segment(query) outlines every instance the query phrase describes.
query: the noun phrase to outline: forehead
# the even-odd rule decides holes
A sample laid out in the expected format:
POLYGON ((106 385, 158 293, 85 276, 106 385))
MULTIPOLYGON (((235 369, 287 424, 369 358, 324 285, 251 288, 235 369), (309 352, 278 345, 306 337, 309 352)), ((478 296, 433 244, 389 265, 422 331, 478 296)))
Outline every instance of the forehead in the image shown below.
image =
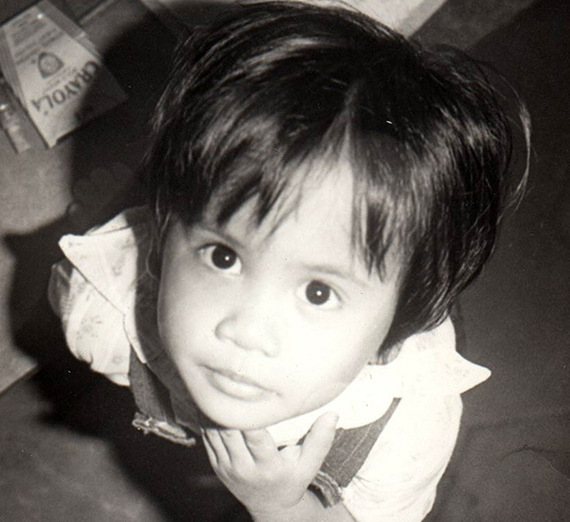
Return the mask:
POLYGON ((353 183, 350 171, 342 167, 337 167, 324 175, 307 178, 297 189, 283 199, 282 204, 276 207, 274 212, 260 225, 259 230, 266 237, 266 241, 271 242, 274 237, 280 236, 283 241, 289 241, 291 245, 305 246, 308 253, 313 252, 315 256, 327 253, 350 261, 354 257, 353 226, 354 217, 353 200, 353 183), (325 251, 318 253, 312 246, 325 251))
MULTIPOLYGON (((312 229, 326 227, 331 224, 330 219, 336 217, 336 222, 345 232, 350 233, 353 216, 353 180, 352 171, 348 163, 341 162, 332 166, 323 162, 299 168, 295 171, 282 175, 287 178, 283 191, 278 194, 268 213, 262 213, 261 208, 262 202, 260 196, 256 194, 243 202, 222 227, 227 229, 246 228, 249 234, 263 237, 267 242, 276 234, 284 235, 290 234, 295 230, 307 232, 312 229)), ((220 217, 223 212, 224 201, 217 201, 215 194, 206 209, 203 221, 211 226, 220 221, 220 217)))
MULTIPOLYGON (((301 170, 293 176, 287 189, 265 217, 260 222, 258 214, 258 197, 253 197, 241 206, 224 225, 215 225, 215 210, 206 213, 204 221, 206 225, 216 229, 220 229, 232 239, 257 252, 270 250, 279 256, 297 257, 299 262, 317 265, 332 261, 346 270, 357 270, 361 272, 376 272, 367 268, 364 243, 365 226, 363 213, 354 202, 354 178, 350 163, 338 161, 334 165, 318 164, 301 170)), ((394 263, 390 261, 388 269, 391 273, 394 263)))

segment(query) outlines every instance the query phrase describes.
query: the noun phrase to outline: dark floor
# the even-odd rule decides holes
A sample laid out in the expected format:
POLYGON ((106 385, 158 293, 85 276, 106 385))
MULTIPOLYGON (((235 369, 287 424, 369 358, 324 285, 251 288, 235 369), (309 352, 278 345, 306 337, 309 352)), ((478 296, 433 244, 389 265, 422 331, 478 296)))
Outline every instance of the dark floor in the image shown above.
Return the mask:
MULTIPOLYGON (((496 65, 527 102, 534 122, 533 153, 528 195, 516 213, 507 219, 495 257, 476 284, 462 299, 467 339, 464 355, 494 370, 490 382, 466 394, 464 423, 458 447, 442 485, 431 522, 550 522, 570 520, 570 109, 570 4, 565 0, 541 0, 499 29, 487 35, 472 49, 475 55, 496 65)), ((171 522, 194 520, 234 520, 236 506, 212 478, 200 449, 190 454, 162 441, 144 437, 128 426, 133 407, 128 393, 87 372, 66 357, 56 359, 28 381, 18 383, 0 397, 0 520, 8 522, 33 521, 59 522, 68 519, 78 522, 112 521, 171 522)), ((470 20, 450 6, 468 3, 452 1, 419 32, 424 39, 462 42, 470 20)), ((20 342, 29 347, 40 340, 24 333, 20 342)), ((514 2, 498 2, 513 8, 514 2)))
POLYGON ((465 420, 458 448, 442 488, 445 494, 438 505, 434 521, 570 521, 570 129, 568 103, 570 92, 570 3, 563 1, 546 0, 536 3, 505 27, 488 36, 475 46, 474 55, 495 64, 528 104, 533 123, 533 150, 528 193, 518 211, 507 220, 494 258, 477 283, 462 299, 462 308, 466 319, 467 341, 466 356, 491 368, 494 375, 489 382, 467 394, 465 420))

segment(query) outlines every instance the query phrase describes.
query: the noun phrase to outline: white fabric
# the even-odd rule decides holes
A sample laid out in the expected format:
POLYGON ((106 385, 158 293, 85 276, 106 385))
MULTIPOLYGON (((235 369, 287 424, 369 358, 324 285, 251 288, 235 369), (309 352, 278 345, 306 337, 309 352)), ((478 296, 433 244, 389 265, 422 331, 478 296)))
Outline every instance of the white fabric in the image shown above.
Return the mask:
MULTIPOLYGON (((455 351, 455 335, 451 321, 447 320, 434 330, 413 336, 404 342, 396 358, 386 365, 367 365, 355 380, 334 400, 320 409, 270 427, 269 431, 279 444, 297 440, 305 434, 319 415, 330 410, 339 413, 339 427, 351 428, 368 424, 382 415, 396 396, 403 399, 358 474, 343 491, 344 503, 358 521, 421 521, 432 506, 438 482, 451 456, 458 432, 461 413, 460 394, 487 379, 490 371, 467 361, 455 351)), ((119 385, 127 385, 131 346, 142 362, 146 362, 134 326, 134 309, 138 267, 142 266, 140 256, 146 255, 149 234, 148 213, 144 208, 135 208, 120 214, 108 223, 84 236, 63 236, 60 245, 67 259, 53 266, 49 292, 52 305, 61 318, 69 347, 75 356, 119 385)))

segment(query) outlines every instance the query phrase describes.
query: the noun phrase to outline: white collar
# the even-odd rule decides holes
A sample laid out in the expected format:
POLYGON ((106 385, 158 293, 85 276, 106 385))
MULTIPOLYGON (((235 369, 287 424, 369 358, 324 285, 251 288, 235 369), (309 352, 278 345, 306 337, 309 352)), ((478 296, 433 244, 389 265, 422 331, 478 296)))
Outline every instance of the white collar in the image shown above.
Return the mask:
POLYGON ((298 433, 305 434, 318 417, 327 412, 336 412, 339 416, 337 427, 347 429, 362 426, 373 422, 384 414, 394 398, 403 398, 417 396, 442 396, 463 393, 489 378, 491 372, 486 368, 469 362, 455 351, 455 333, 451 320, 447 319, 439 326, 428 332, 422 332, 407 339, 402 345, 398 356, 387 365, 366 365, 357 377, 341 394, 328 404, 314 411, 280 423, 269 428, 274 439, 288 441, 298 439, 298 433))
MULTIPOLYGON (((368 424, 379 418, 387 410, 394 397, 447 395, 463 393, 490 377, 490 371, 463 358, 455 351, 455 335, 452 321, 448 319, 431 331, 420 333, 409 338, 403 343, 396 358, 386 365, 367 365, 347 388, 330 403, 314 411, 279 423, 268 428, 277 443, 284 443, 299 439, 321 414, 332 411, 339 415, 338 427, 348 429, 368 424)), ((147 361, 149 353, 143 353, 134 322, 134 305, 137 281, 137 271, 141 263, 140 255, 147 255, 150 230, 148 210, 139 207, 123 212, 103 226, 93 230, 84 236, 65 235, 60 242, 60 246, 70 261, 97 290, 125 315, 125 329, 133 348, 143 363, 147 361)))

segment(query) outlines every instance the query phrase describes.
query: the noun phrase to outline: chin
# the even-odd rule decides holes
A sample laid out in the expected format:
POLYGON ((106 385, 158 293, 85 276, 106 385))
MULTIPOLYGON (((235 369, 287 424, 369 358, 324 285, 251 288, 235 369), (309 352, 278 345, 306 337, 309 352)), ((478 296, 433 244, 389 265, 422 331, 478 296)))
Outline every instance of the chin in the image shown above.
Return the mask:
POLYGON ((206 405, 201 406, 199 403, 198 406, 202 412, 213 425, 228 429, 234 429, 242 431, 267 428, 269 426, 280 422, 283 418, 270 414, 257 411, 255 407, 242 407, 234 405, 228 405, 222 408, 219 404, 210 408, 206 405))
POLYGON ((270 425, 269 423, 259 422, 253 422, 245 417, 237 418, 233 418, 233 416, 212 414, 210 415, 206 414, 206 416, 213 425, 226 429, 233 429, 241 431, 253 430, 265 428, 270 425))

